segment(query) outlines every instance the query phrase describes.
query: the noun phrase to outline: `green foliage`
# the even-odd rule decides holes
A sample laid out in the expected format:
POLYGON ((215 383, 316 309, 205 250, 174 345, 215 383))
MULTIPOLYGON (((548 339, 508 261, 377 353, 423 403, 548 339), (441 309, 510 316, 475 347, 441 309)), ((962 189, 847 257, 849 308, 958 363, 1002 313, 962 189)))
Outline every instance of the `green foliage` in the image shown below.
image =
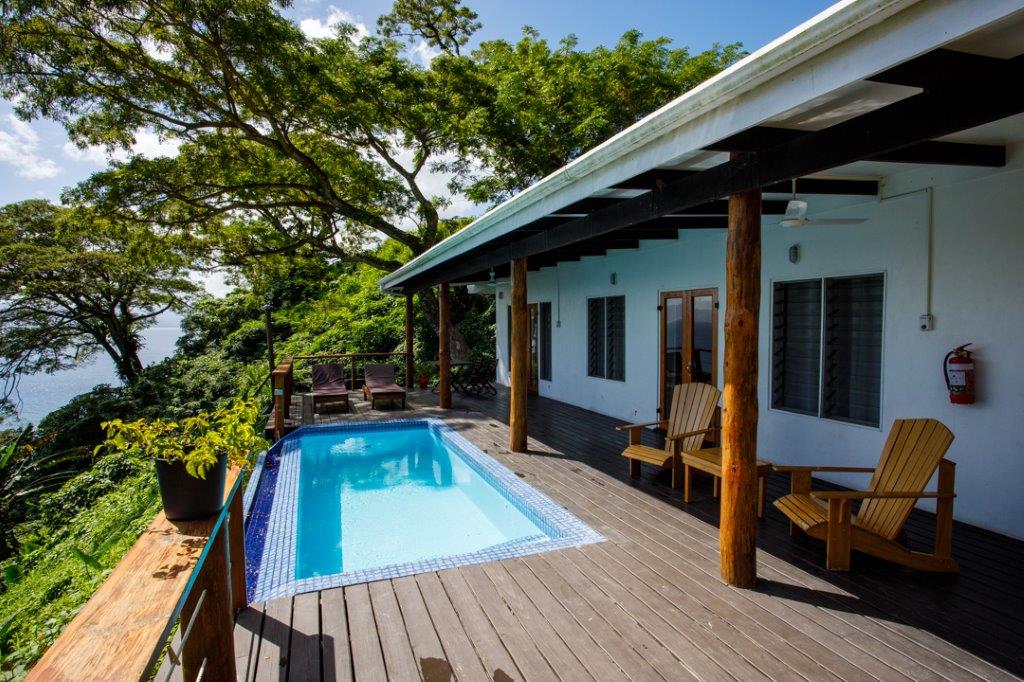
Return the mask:
POLYGON ((391 12, 378 18, 378 27, 383 36, 405 38, 411 43, 418 39, 422 39, 430 46, 452 54, 458 55, 473 33, 481 27, 481 23, 477 20, 477 14, 456 0, 395 0, 391 12))
POLYGON ((7 558, 15 549, 14 524, 22 518, 27 507, 36 502, 40 496, 58 488, 81 468, 82 453, 76 451, 40 452, 35 442, 31 441, 31 427, 27 427, 16 436, 8 440, 0 449, 0 560, 7 558))
POLYGON ((109 354, 122 378, 131 385, 143 368, 138 356, 141 331, 168 309, 179 309, 198 286, 186 276, 192 260, 177 241, 164 238, 136 222, 115 220, 86 209, 61 209, 38 199, 0 207, 0 297, 5 303, 0 309, 0 377, 10 382, 20 374, 55 371, 74 366, 99 351, 109 354))
MULTIPOLYGON (((36 529, 35 535, 25 538, 19 555, 1 564, 5 579, 0 598, 0 679, 20 679, 57 636, 135 541, 160 507, 151 463, 131 467, 132 474, 106 486, 104 493, 74 510, 70 518, 58 517, 36 529)), ((67 482, 59 493, 73 499, 77 488, 95 486, 96 471, 90 470, 67 482)))
MULTIPOLYGON (((481 202, 503 199, 554 171, 715 74, 745 54, 738 43, 722 46, 717 44, 705 52, 692 56, 686 48, 671 48, 668 38, 644 40, 639 30, 626 31, 613 48, 598 47, 589 52, 578 49, 575 36, 568 36, 554 49, 529 26, 515 45, 503 40, 485 41, 472 55, 476 68, 466 73, 474 85, 465 91, 474 96, 463 115, 466 125, 467 150, 483 165, 484 173, 466 188, 469 197, 481 202)), ((436 68, 450 68, 450 62, 441 61, 436 68)))
POLYGON ((109 453, 122 452, 170 462, 179 461, 184 463, 187 471, 192 476, 204 479, 208 470, 216 464, 219 456, 226 454, 230 465, 243 467, 248 465, 250 455, 265 448, 268 443, 256 433, 255 425, 259 416, 259 408, 254 400, 236 400, 231 406, 174 421, 162 419, 138 420, 127 422, 117 419, 102 424, 107 431, 106 439, 95 451, 109 453))

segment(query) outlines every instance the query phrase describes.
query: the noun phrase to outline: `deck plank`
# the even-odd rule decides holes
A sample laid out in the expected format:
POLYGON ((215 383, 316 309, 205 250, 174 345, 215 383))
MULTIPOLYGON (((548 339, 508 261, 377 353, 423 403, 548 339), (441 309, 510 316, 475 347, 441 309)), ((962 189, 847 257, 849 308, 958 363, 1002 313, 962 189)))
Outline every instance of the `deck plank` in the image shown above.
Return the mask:
POLYGON ((491 624, 525 679, 558 679, 557 675, 518 619, 512 613, 508 606, 497 593, 493 584, 480 566, 468 566, 457 570, 472 591, 491 624))
MULTIPOLYGON (((424 573, 413 577, 420 595, 421 601, 425 610, 424 614, 433 623, 443 654, 449 662, 456 679, 464 680, 485 679, 488 675, 454 607, 440 582, 436 573, 424 573)), ((400 602, 405 613, 407 599, 403 600, 400 592, 400 602)))
POLYGON ((321 678, 320 643, 320 592, 311 592, 295 596, 293 603, 292 628, 288 657, 289 665, 289 680, 315 680, 321 678))
MULTIPOLYGON (((694 503, 684 504, 664 473, 646 466, 640 479, 630 479, 620 452, 626 439, 613 429, 618 421, 545 398, 530 396, 529 455, 507 452, 507 392, 500 388, 496 399, 455 397, 456 409, 439 411, 434 394, 413 392, 408 410, 374 411, 356 398, 352 415, 326 414, 319 421, 441 416, 466 437, 606 537, 606 543, 319 593, 324 679, 442 678, 507 680, 572 678, 693 679, 1009 680, 1024 673, 1024 657, 1018 644, 1024 636, 1024 587, 1018 578, 1024 543, 957 522, 954 531, 954 555, 963 568, 960 577, 923 575, 855 554, 854 570, 844 574, 824 570, 824 546, 809 538, 790 539, 784 518, 771 507, 759 527, 759 584, 755 590, 735 590, 718 579, 717 504, 705 479, 696 480, 694 503)), ((930 543, 932 516, 915 510, 907 526, 911 546, 930 543)), ((264 665, 264 654, 276 644, 236 631, 236 639, 264 665)), ((768 480, 769 499, 786 493, 788 480, 775 475, 768 480)), ((300 616, 308 612, 297 597, 290 627, 306 632, 300 616)), ((263 639, 278 637, 272 622, 264 619, 263 639)), ((657 433, 644 431, 644 443, 660 446, 657 433)))
POLYGON ((500 634, 496 631, 480 604, 476 599, 461 570, 449 570, 436 573, 438 582, 443 588, 479 657, 489 679, 499 680, 525 679, 524 675, 516 664, 500 634))
POLYGON ((368 586, 363 584, 345 587, 345 604, 349 627, 349 634, 354 676, 357 680, 369 680, 374 681, 387 679, 387 670, 376 623, 374 610, 372 606, 368 586))
POLYGON ((399 606, 390 580, 369 583, 368 588, 376 623, 376 629, 384 659, 387 673, 389 679, 414 679, 419 677, 419 670, 399 606))
POLYGON ((345 601, 345 592, 343 588, 323 590, 320 594, 321 608, 321 627, 322 673, 324 682, 350 682, 354 679, 345 601))
POLYGON ((292 598, 280 598, 266 602, 257 663, 254 678, 258 682, 274 682, 287 679, 288 659, 287 655, 291 632, 292 598))
MULTIPOLYGON (((234 644, 236 659, 236 678, 241 682, 248 682, 254 679, 255 671, 257 665, 265 605, 261 602, 247 607, 240 612, 235 620, 234 639, 234 644)), ((158 675, 157 679, 162 679, 158 675)))

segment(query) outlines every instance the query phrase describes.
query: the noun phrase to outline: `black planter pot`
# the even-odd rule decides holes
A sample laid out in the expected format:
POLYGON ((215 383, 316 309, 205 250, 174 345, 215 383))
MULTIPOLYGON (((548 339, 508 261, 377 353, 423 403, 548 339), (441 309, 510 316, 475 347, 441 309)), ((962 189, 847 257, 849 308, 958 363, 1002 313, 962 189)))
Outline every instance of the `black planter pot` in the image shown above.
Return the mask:
POLYGON ((227 465, 227 455, 223 454, 218 457, 217 463, 206 472, 206 479, 201 479, 188 474, 184 462, 177 461, 156 460, 156 472, 165 514, 168 520, 185 520, 205 518, 217 513, 222 509, 227 465))

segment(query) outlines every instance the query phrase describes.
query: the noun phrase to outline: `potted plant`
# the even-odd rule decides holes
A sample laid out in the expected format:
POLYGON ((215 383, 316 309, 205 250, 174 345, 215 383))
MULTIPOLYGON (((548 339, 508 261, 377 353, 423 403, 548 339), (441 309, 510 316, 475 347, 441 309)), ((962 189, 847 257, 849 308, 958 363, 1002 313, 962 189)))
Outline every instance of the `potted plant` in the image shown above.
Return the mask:
POLYGON ((429 376, 432 370, 430 366, 423 363, 418 363, 417 365, 418 385, 421 390, 427 389, 429 382, 429 376))
POLYGON ((222 510, 227 466, 247 467, 249 455, 266 447, 266 441, 258 435, 254 427, 259 411, 255 401, 238 400, 229 407, 206 412, 180 420, 139 420, 128 422, 113 420, 102 424, 108 437, 96 450, 131 452, 154 460, 161 497, 166 517, 170 520, 183 520, 207 517, 222 510))

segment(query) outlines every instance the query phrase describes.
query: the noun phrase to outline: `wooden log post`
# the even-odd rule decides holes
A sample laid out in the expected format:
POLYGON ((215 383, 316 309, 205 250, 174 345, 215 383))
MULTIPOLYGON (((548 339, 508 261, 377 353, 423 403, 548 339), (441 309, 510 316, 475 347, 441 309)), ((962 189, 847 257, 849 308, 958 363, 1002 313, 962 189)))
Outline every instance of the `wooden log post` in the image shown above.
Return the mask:
POLYGON ((509 420, 509 449, 515 452, 527 452, 527 402, 529 362, 529 324, 527 302, 527 260, 522 258, 512 261, 511 324, 510 377, 509 420))
POLYGON ((216 534, 208 540, 211 546, 185 604, 181 618, 183 632, 198 606, 191 632, 182 644, 182 672, 184 680, 198 680, 205 668, 203 679, 234 680, 236 676, 233 631, 232 597, 229 583, 228 528, 222 525, 216 534))
POLYGON ((414 323, 413 300, 413 294, 409 293, 405 295, 405 382, 407 390, 414 388, 414 359, 413 355, 414 351, 414 323))
POLYGON ((721 573, 724 580, 737 587, 752 588, 756 581, 757 478, 758 368, 758 334, 760 291, 760 271, 761 191, 755 190, 730 196, 728 206, 728 230, 726 260, 726 299, 722 441, 723 453, 720 524, 721 573))
POLYGON ((438 383, 439 407, 446 409, 450 409, 452 404, 451 389, 451 361, 450 346, 451 328, 450 315, 449 284, 445 282, 439 286, 438 306, 439 318, 438 332, 439 336, 439 379, 438 383))

